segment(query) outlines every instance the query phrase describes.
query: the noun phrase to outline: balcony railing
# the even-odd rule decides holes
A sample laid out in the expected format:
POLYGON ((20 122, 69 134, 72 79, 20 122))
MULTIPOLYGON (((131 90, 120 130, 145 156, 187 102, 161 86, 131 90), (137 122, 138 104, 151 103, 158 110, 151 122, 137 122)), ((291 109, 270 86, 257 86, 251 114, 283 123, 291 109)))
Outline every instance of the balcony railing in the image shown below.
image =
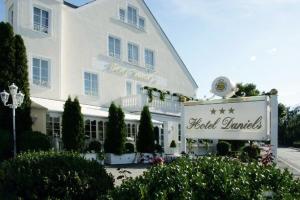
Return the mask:
POLYGON ((164 101, 160 100, 159 96, 153 96, 153 98, 152 102, 149 102, 149 98, 148 95, 144 94, 139 94, 141 95, 134 95, 130 96, 122 97, 117 101, 116 102, 123 108, 129 111, 141 111, 143 108, 143 106, 148 105, 151 112, 162 113, 180 114, 181 112, 181 103, 176 99, 170 97, 166 97, 164 101))

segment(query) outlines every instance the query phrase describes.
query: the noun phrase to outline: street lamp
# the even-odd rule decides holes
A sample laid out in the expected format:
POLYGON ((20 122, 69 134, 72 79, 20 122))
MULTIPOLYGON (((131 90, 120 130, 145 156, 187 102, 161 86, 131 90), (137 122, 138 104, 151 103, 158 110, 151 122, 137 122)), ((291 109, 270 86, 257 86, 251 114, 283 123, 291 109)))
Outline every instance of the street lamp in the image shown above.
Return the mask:
POLYGON ((13 134, 14 152, 14 157, 16 157, 16 136, 15 119, 15 110, 18 106, 19 108, 23 102, 24 98, 24 94, 23 94, 19 91, 18 93, 18 88, 13 82, 13 84, 9 86, 10 95, 9 93, 7 93, 4 89, 4 91, 0 93, 1 99, 4 105, 10 107, 13 111, 13 134), (9 94, 10 96, 11 94, 12 102, 11 104, 7 104, 7 103, 9 99, 9 94))

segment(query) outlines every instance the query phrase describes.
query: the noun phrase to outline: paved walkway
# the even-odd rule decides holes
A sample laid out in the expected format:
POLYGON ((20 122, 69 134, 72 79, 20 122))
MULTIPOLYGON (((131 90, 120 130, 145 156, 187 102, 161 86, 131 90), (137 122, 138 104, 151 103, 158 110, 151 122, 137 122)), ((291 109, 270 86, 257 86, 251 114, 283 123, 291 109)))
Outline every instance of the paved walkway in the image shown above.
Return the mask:
POLYGON ((300 149, 292 148, 278 148, 278 166, 281 168, 287 168, 293 173, 295 177, 300 178, 300 149))
POLYGON ((108 173, 111 173, 114 177, 115 181, 115 185, 117 186, 121 184, 123 179, 116 179, 120 176, 125 174, 128 177, 132 177, 134 178, 138 176, 143 174, 144 170, 145 171, 152 166, 148 164, 130 164, 128 165, 105 165, 105 167, 108 173), (130 172, 131 173, 124 172, 126 173, 122 173, 120 172, 125 170, 130 172))

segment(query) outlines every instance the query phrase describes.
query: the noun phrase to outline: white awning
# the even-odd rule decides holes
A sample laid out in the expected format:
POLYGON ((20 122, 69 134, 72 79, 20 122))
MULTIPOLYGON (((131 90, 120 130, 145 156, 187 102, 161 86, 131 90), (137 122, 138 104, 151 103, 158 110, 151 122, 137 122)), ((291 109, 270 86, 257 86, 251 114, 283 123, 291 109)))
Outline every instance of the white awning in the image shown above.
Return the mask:
MULTIPOLYGON (((48 112, 57 112, 62 113, 64 110, 64 106, 65 102, 64 101, 60 101, 48 99, 33 97, 31 97, 32 105, 32 107, 37 108, 43 108, 48 110, 48 112)), ((81 111, 84 116, 96 117, 103 118, 107 118, 108 116, 108 109, 103 108, 95 106, 80 104, 81 108, 81 111)), ((132 121, 139 121, 140 119, 140 115, 131 114, 123 112, 125 113, 125 120, 132 121)), ((156 120, 153 120, 151 121, 155 124, 161 124, 164 123, 156 120)))

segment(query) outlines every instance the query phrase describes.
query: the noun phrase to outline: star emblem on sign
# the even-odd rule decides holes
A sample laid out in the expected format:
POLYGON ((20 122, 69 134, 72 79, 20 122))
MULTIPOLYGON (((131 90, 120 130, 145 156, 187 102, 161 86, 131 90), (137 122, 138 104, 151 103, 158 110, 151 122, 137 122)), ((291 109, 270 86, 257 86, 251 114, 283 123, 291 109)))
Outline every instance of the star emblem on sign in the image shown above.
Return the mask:
POLYGON ((211 114, 216 114, 216 110, 214 108, 211 110, 211 114))
POLYGON ((234 114, 234 111, 236 111, 232 108, 230 108, 229 111, 229 113, 234 114))
POLYGON ((224 114, 225 113, 225 109, 223 108, 222 108, 218 111, 220 111, 220 114, 224 114))

